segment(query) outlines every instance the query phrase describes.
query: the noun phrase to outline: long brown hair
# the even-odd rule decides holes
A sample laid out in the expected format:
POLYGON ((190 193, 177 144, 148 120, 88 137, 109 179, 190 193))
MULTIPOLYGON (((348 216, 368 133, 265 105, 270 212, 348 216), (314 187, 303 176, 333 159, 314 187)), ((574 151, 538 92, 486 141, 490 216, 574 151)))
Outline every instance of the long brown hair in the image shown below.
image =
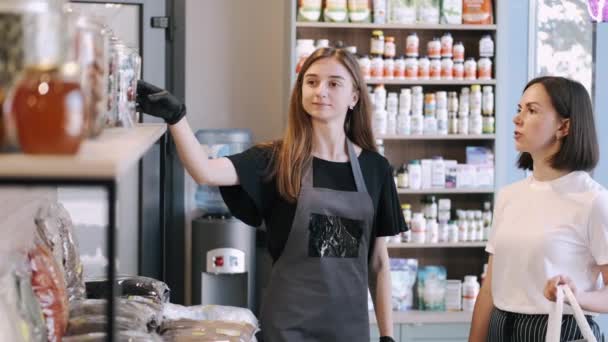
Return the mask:
POLYGON ((282 140, 274 144, 270 176, 276 176, 277 188, 280 195, 288 201, 294 202, 299 195, 304 166, 312 160, 312 123, 310 115, 305 111, 302 102, 302 94, 303 78, 306 72, 312 64, 321 59, 328 58, 334 58, 342 64, 349 72, 353 80, 354 90, 358 92, 359 99, 353 109, 348 109, 344 124, 345 135, 354 143, 365 150, 377 151, 371 127, 371 107, 365 82, 356 59, 352 54, 342 49, 330 48, 322 48, 315 51, 304 63, 299 73, 290 98, 287 127, 282 140))

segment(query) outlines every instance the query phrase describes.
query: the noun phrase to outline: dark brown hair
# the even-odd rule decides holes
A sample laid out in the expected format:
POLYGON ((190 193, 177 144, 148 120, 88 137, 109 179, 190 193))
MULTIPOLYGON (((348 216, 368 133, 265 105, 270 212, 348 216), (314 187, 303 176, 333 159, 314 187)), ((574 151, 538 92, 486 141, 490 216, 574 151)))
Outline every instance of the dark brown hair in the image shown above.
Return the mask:
POLYGON ((371 127, 371 106, 365 81, 360 71, 357 59, 350 53, 345 50, 333 48, 322 48, 315 51, 304 63, 299 73, 290 98, 287 127, 282 140, 272 145, 274 150, 271 165, 270 176, 276 176, 277 188, 280 195, 285 199, 292 202, 296 200, 300 191, 304 167, 312 158, 312 122, 310 116, 305 110, 302 103, 302 95, 303 77, 312 64, 321 59, 332 58, 341 63, 348 71, 352 77, 354 90, 358 93, 358 100, 353 109, 348 109, 344 124, 344 128, 346 135, 353 143, 366 150, 377 151, 371 127))
MULTIPOLYGON (((560 150, 552 156, 549 162, 552 167, 559 170, 578 171, 578 170, 591 171, 596 167, 599 159, 599 150, 592 105, 589 94, 582 84, 576 81, 562 77, 542 76, 529 81, 524 90, 535 84, 541 84, 549 96, 553 107, 561 118, 571 120, 568 134, 562 138, 562 144, 560 150)), ((521 153, 517 162, 517 166, 522 169, 533 170, 533 160, 528 152, 521 153)))

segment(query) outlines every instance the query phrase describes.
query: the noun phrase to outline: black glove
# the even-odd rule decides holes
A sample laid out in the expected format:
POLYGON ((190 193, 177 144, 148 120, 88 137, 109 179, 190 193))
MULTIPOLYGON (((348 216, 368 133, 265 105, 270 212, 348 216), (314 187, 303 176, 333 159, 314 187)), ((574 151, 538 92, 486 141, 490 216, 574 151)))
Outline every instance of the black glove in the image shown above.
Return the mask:
POLYGON ((172 94, 165 90, 155 86, 142 80, 139 80, 137 86, 137 94, 136 101, 138 110, 145 113, 164 119, 167 124, 172 125, 181 120, 186 115, 186 106, 172 94))
POLYGON ((388 336, 382 336, 381 338, 380 336, 379 342, 395 342, 395 341, 392 337, 388 336))

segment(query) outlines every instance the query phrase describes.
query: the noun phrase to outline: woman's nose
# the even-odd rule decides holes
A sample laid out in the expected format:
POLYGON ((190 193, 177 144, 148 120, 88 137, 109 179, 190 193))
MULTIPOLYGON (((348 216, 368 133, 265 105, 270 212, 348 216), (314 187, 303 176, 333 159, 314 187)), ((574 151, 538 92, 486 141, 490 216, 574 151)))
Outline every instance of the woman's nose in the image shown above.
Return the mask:
POLYGON ((325 82, 320 82, 317 88, 316 87, 316 91, 315 95, 316 95, 319 97, 323 98, 327 97, 327 86, 323 83, 325 82))

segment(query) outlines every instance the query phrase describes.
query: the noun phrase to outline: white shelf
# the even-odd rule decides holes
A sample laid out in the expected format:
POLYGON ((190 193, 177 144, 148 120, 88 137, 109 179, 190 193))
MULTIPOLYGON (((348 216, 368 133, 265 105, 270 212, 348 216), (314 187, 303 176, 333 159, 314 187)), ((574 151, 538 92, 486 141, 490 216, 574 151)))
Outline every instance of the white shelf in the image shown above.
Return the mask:
POLYGON ((389 140, 495 140, 496 137, 495 134, 469 135, 448 134, 450 135, 379 135, 375 137, 376 139, 389 140))
POLYGON ((426 85, 428 86, 432 85, 447 86, 459 86, 482 85, 496 85, 496 79, 488 80, 418 80, 396 79, 370 78, 366 79, 366 83, 372 85, 376 84, 393 85, 408 85, 415 86, 419 85, 422 86, 426 85))
POLYGON ((448 30, 485 31, 492 31, 496 30, 496 25, 481 25, 459 24, 384 24, 362 23, 339 23, 317 22, 296 22, 296 28, 325 28, 330 29, 334 28, 339 29, 371 29, 388 30, 392 29, 405 30, 448 30))
POLYGON ((445 242, 439 243, 388 243, 387 246, 390 249, 397 249, 420 248, 481 248, 486 246, 487 242, 473 242, 443 243, 445 242))
POLYGON ((165 132, 167 126, 163 124, 141 124, 132 129, 122 128, 113 128, 107 129, 97 138, 83 142, 78 153, 70 156, 54 155, 31 155, 19 153, 10 153, 0 154, 0 177, 12 178, 13 177, 41 179, 51 178, 112 179, 118 178, 126 171, 136 164, 144 154, 165 132))
POLYGON ((422 189, 418 190, 408 189, 397 189, 398 194, 489 194, 494 193, 494 188, 475 188, 453 189, 445 189, 438 188, 434 189, 422 189))
MULTIPOLYGON (((470 323, 472 320, 472 312, 466 312, 462 311, 454 312, 421 311, 418 310, 410 310, 412 311, 400 312, 393 312, 393 324, 411 324, 434 323, 440 324, 443 323, 470 323)), ((369 314, 371 324, 377 324, 375 314, 372 310, 369 314)))

